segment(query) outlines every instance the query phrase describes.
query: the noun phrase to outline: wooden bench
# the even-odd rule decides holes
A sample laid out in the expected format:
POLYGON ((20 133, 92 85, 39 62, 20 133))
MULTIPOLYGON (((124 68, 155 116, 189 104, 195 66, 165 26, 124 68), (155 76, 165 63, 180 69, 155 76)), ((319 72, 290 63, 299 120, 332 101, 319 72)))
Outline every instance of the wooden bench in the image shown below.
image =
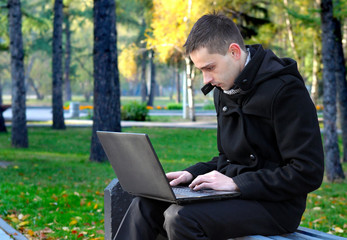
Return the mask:
MULTIPOLYGON (((115 235, 124 215, 127 210, 130 203, 133 198, 133 196, 122 190, 122 189, 117 179, 113 179, 109 185, 105 188, 104 193, 104 208, 105 240, 112 240, 115 235)), ((277 236, 261 236, 259 235, 236 238, 233 240, 284 240, 288 239, 297 240, 346 240, 347 238, 341 237, 336 236, 307 228, 299 227, 296 232, 288 234, 277 236)), ((155 240, 164 240, 167 238, 160 236, 155 240)))

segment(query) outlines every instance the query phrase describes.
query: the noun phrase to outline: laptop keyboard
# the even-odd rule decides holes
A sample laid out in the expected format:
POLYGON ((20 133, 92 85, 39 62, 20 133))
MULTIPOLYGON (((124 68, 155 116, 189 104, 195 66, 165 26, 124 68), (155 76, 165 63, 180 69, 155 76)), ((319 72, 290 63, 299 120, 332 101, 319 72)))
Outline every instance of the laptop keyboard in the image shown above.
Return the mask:
POLYGON ((172 187, 173 191, 176 196, 176 197, 180 198, 185 197, 202 197, 211 195, 215 191, 208 190, 204 190, 194 191, 192 190, 188 187, 172 187))

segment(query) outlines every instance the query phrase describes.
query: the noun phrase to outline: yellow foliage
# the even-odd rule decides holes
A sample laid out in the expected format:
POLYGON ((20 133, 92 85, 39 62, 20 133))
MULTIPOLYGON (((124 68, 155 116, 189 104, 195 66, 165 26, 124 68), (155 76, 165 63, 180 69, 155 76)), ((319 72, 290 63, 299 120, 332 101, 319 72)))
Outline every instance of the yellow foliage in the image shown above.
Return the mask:
POLYGON ((134 44, 132 44, 127 47, 123 48, 119 56, 118 61, 119 73, 129 80, 134 80, 135 76, 137 72, 136 56, 137 56, 139 51, 138 47, 134 44))
POLYGON ((75 225, 79 222, 75 219, 72 219, 70 223, 69 224, 70 226, 75 225))
POLYGON ((17 225, 20 227, 26 226, 27 225, 31 223, 28 221, 24 221, 22 222, 21 222, 17 225))
POLYGON ((184 52, 183 46, 192 27, 197 20, 203 15, 218 9, 216 6, 216 0, 153 0, 153 9, 154 9, 152 22, 151 26, 152 30, 152 34, 147 36, 148 46, 154 49, 161 62, 165 62, 173 55, 178 53, 183 56, 184 52))

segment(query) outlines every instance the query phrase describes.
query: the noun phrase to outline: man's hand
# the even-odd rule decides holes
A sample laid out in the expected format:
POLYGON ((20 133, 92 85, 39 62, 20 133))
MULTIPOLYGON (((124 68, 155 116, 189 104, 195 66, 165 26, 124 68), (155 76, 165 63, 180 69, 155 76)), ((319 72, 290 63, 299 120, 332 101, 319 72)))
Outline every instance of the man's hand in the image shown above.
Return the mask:
POLYGON ((221 190, 228 191, 239 191, 239 189, 235 183, 234 183, 233 179, 215 170, 203 175, 199 175, 199 176, 195 178, 189 186, 191 188, 194 190, 207 189, 221 190))
POLYGON ((176 186, 182 183, 190 183, 193 179, 193 175, 187 171, 177 171, 175 172, 170 172, 166 174, 167 177, 170 182, 171 187, 172 186, 176 186))

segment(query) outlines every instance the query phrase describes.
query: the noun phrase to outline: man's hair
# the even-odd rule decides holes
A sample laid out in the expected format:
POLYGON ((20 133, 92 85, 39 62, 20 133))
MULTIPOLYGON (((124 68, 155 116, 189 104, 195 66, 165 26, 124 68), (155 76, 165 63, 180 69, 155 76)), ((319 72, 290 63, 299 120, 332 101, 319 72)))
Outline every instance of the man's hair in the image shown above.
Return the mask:
POLYGON ((247 51, 246 50, 243 38, 238 28, 234 22, 229 18, 224 15, 220 14, 213 13, 213 14, 204 15, 195 23, 184 45, 186 49, 186 54, 188 55, 195 50, 196 50, 205 46, 210 54, 217 53, 222 55, 226 54, 231 43, 237 43, 243 51, 247 51))

